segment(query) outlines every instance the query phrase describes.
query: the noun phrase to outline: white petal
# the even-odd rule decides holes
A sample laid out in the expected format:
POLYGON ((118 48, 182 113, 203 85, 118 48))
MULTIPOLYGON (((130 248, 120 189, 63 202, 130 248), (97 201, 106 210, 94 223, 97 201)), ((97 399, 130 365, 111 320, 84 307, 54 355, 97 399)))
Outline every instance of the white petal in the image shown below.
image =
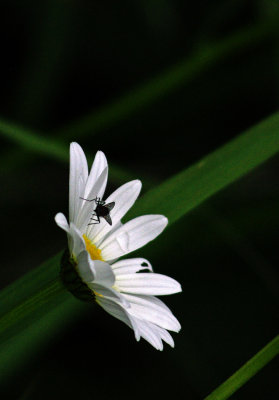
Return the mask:
POLYGON ((122 226, 124 225, 119 221, 116 225, 112 227, 110 231, 99 241, 95 241, 94 238, 94 230, 91 230, 89 233, 87 229, 87 235, 90 240, 95 243, 96 247, 99 248, 100 248, 100 244, 107 238, 110 236, 117 230, 122 226))
POLYGON ((76 257, 78 257, 79 254, 85 250, 85 243, 82 236, 80 232, 72 222, 70 224, 70 228, 68 236, 69 242, 69 247, 70 253, 74 255, 76 257))
POLYGON ((96 271, 94 267, 94 264, 90 257, 89 253, 85 250, 84 250, 78 255, 77 260, 77 269, 80 276, 84 283, 92 282, 95 278, 96 274, 96 271))
POLYGON ((125 294, 124 297, 128 300, 131 305, 129 312, 132 315, 141 319, 151 322, 160 327, 177 332, 181 329, 181 327, 178 321, 174 316, 170 310, 165 306, 163 302, 156 298, 152 296, 147 296, 131 295, 125 294))
POLYGON ((88 176, 88 168, 86 158, 82 149, 77 143, 71 143, 70 148, 70 168, 69 191, 69 220, 75 222, 79 208, 80 202, 79 196, 83 197, 85 186, 86 181, 88 176))
MULTIPOLYGON (((171 312, 171 311, 164 302, 159 299, 159 298, 152 296, 149 295, 145 296, 144 295, 139 297, 143 297, 141 298, 146 297, 149 299, 153 299, 152 300, 153 303, 158 305, 160 307, 170 312, 171 312)), ((139 296, 138 294, 137 296, 139 296)))
MULTIPOLYGON (((89 193, 87 201, 85 200, 81 200, 82 204, 77 218, 77 225, 82 232, 89 231, 90 231, 91 228, 95 226, 94 224, 89 226, 87 225, 91 222, 90 219, 92 213, 96 207, 96 202, 93 200, 97 197, 101 197, 99 195, 100 191, 105 184, 106 186, 108 170, 109 169, 105 168, 97 180, 89 193)), ((85 199, 86 197, 81 196, 85 199)))
POLYGON ((181 291, 181 285, 175 280, 171 278, 161 274, 149 273, 140 273, 136 274, 132 274, 120 275, 116 277, 115 285, 121 292, 134 294, 153 295, 164 295, 176 293, 181 291))
POLYGON ((120 275, 127 274, 135 273, 141 270, 145 270, 147 269, 151 271, 152 271, 152 267, 148 260, 147 260, 143 258, 133 258, 131 259, 124 259, 116 262, 111 265, 116 277, 120 275))
POLYGON ((64 214, 62 213, 57 213, 55 217, 55 221, 58 226, 68 233, 69 233, 69 226, 66 218, 64 214))
POLYGON ((120 320, 126 324, 132 329, 134 329, 136 335, 138 336, 137 326, 136 325, 133 320, 122 306, 117 302, 112 300, 105 297, 97 297, 96 300, 99 305, 106 311, 111 315, 120 320))
POLYGON ((132 220, 123 225, 111 235, 108 236, 100 245, 104 259, 111 260, 120 257, 141 247, 157 237, 164 229, 168 222, 167 218, 161 215, 145 215, 132 220))
POLYGON ((160 335, 161 339, 163 340, 173 348, 174 346, 174 342, 172 337, 167 330, 163 329, 164 328, 157 327, 157 330, 160 335))
POLYGON ((162 339, 172 347, 174 347, 174 342, 171 336, 165 329, 158 327, 158 326, 151 323, 134 317, 133 319, 137 326, 140 337, 141 336, 146 340, 154 347, 159 350, 163 350, 163 346, 162 339))
MULTIPOLYGON (((85 190, 84 195, 85 198, 89 198, 89 194, 96 182, 99 177, 106 167, 107 168, 109 167, 108 166, 106 158, 103 152, 99 150, 96 154, 94 161, 92 165, 90 173, 87 181, 85 190)), ((98 197, 102 198, 105 190, 106 184, 104 181, 104 185, 100 188, 98 195, 98 197)))
POLYGON ((110 265, 102 261, 98 260, 94 260, 94 267, 96 272, 95 273, 94 283, 106 286, 111 287, 114 285, 115 281, 115 276, 110 265))
POLYGON ((127 183, 121 186, 106 199, 106 203, 108 204, 115 201, 115 207, 111 210, 110 214, 112 222, 112 227, 102 218, 100 224, 95 225, 93 234, 94 236, 94 242, 98 242, 104 238, 106 234, 118 224, 121 219, 127 212, 132 206, 136 200, 140 192, 142 184, 139 180, 135 180, 127 183))
POLYGON ((128 309, 130 306, 129 302, 127 301, 123 295, 112 288, 105 286, 99 284, 94 282, 91 282, 87 283, 89 288, 93 290, 96 294, 96 300, 104 299, 105 298, 116 302, 120 305, 126 309, 128 309))
POLYGON ((117 300, 108 299, 105 297, 101 297, 97 296, 96 300, 101 307, 110 314, 116 318, 127 324, 130 328, 134 330, 136 340, 138 341, 141 336, 146 340, 154 347, 159 350, 163 350, 163 346, 162 339, 172 346, 174 345, 173 341, 171 337, 168 332, 161 328, 149 322, 137 318, 130 314, 130 309, 125 309, 119 304, 117 300))
POLYGON ((163 349, 163 344, 161 338, 161 333, 158 328, 154 325, 148 322, 141 320, 137 318, 133 318, 137 326, 139 336, 143 337, 145 340, 149 342, 152 346, 158 350, 162 351, 163 349))

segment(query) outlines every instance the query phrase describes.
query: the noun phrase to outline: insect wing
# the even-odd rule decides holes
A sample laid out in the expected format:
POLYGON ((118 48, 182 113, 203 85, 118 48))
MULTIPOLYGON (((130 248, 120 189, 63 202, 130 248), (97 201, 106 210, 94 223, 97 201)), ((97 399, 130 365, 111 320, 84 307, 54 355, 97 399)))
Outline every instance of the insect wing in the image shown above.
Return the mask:
POLYGON ((110 202, 112 203, 105 204, 105 207, 110 211, 114 208, 115 204, 115 202, 110 202))
POLYGON ((108 213, 105 217, 104 215, 103 217, 107 222, 109 225, 112 225, 112 221, 110 216, 108 213))

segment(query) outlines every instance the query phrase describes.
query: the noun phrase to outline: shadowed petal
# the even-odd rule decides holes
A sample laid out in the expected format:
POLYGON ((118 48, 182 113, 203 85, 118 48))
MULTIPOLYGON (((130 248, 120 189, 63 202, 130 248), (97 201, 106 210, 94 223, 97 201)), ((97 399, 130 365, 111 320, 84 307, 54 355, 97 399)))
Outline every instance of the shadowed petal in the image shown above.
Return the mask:
POLYGON ((105 297, 98 297, 96 300, 101 307, 107 312, 111 315, 120 320, 126 324, 132 329, 134 330, 136 335, 139 337, 138 334, 137 326, 134 322, 133 318, 129 316, 129 315, 125 309, 116 301, 114 301, 105 297))
POLYGON ((85 250, 85 243, 82 237, 80 232, 72 222, 70 224, 70 228, 68 236, 69 243, 69 247, 70 253, 74 255, 76 257, 83 251, 85 250))
POLYGON ((85 250, 78 255, 77 260, 77 269, 80 276, 82 280, 86 283, 90 282, 94 280, 96 276, 96 271, 94 266, 94 262, 91 259, 89 253, 85 250))
POLYGON ((104 286, 112 287, 114 285, 115 281, 115 276, 110 265, 102 261, 98 260, 94 260, 94 265, 96 273, 94 281, 96 284, 100 284, 104 286))
POLYGON ((112 288, 93 282, 89 283, 88 284, 89 289, 90 288, 95 292, 96 296, 96 300, 99 304, 100 301, 105 299, 117 302, 120 306, 126 308, 124 309, 128 309, 130 306, 129 302, 127 301, 123 295, 112 288))

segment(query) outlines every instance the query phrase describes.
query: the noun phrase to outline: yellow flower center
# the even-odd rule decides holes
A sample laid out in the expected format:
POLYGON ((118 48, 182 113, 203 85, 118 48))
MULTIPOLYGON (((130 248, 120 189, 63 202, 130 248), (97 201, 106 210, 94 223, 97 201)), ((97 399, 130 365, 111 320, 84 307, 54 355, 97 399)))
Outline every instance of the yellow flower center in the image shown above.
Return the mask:
POLYGON ((90 255, 91 259, 94 260, 99 260, 104 261, 101 255, 101 250, 96 247, 84 233, 83 236, 83 237, 85 241, 86 249, 90 255))

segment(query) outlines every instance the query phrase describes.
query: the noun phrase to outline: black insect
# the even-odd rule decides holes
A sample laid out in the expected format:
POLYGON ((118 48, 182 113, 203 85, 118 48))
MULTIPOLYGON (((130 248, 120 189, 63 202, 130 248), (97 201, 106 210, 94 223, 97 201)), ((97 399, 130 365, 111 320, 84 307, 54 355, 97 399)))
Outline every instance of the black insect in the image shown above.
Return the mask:
POLYGON ((112 225, 112 221, 110 216, 110 212, 114 207, 116 202, 112 202, 107 204, 98 197, 95 198, 90 200, 88 199, 80 198, 82 199, 90 202, 91 201, 95 201, 96 205, 97 205, 95 209, 92 214, 92 218, 89 219, 93 221, 87 225, 98 224, 100 223, 100 217, 102 217, 106 220, 108 224, 112 225))

